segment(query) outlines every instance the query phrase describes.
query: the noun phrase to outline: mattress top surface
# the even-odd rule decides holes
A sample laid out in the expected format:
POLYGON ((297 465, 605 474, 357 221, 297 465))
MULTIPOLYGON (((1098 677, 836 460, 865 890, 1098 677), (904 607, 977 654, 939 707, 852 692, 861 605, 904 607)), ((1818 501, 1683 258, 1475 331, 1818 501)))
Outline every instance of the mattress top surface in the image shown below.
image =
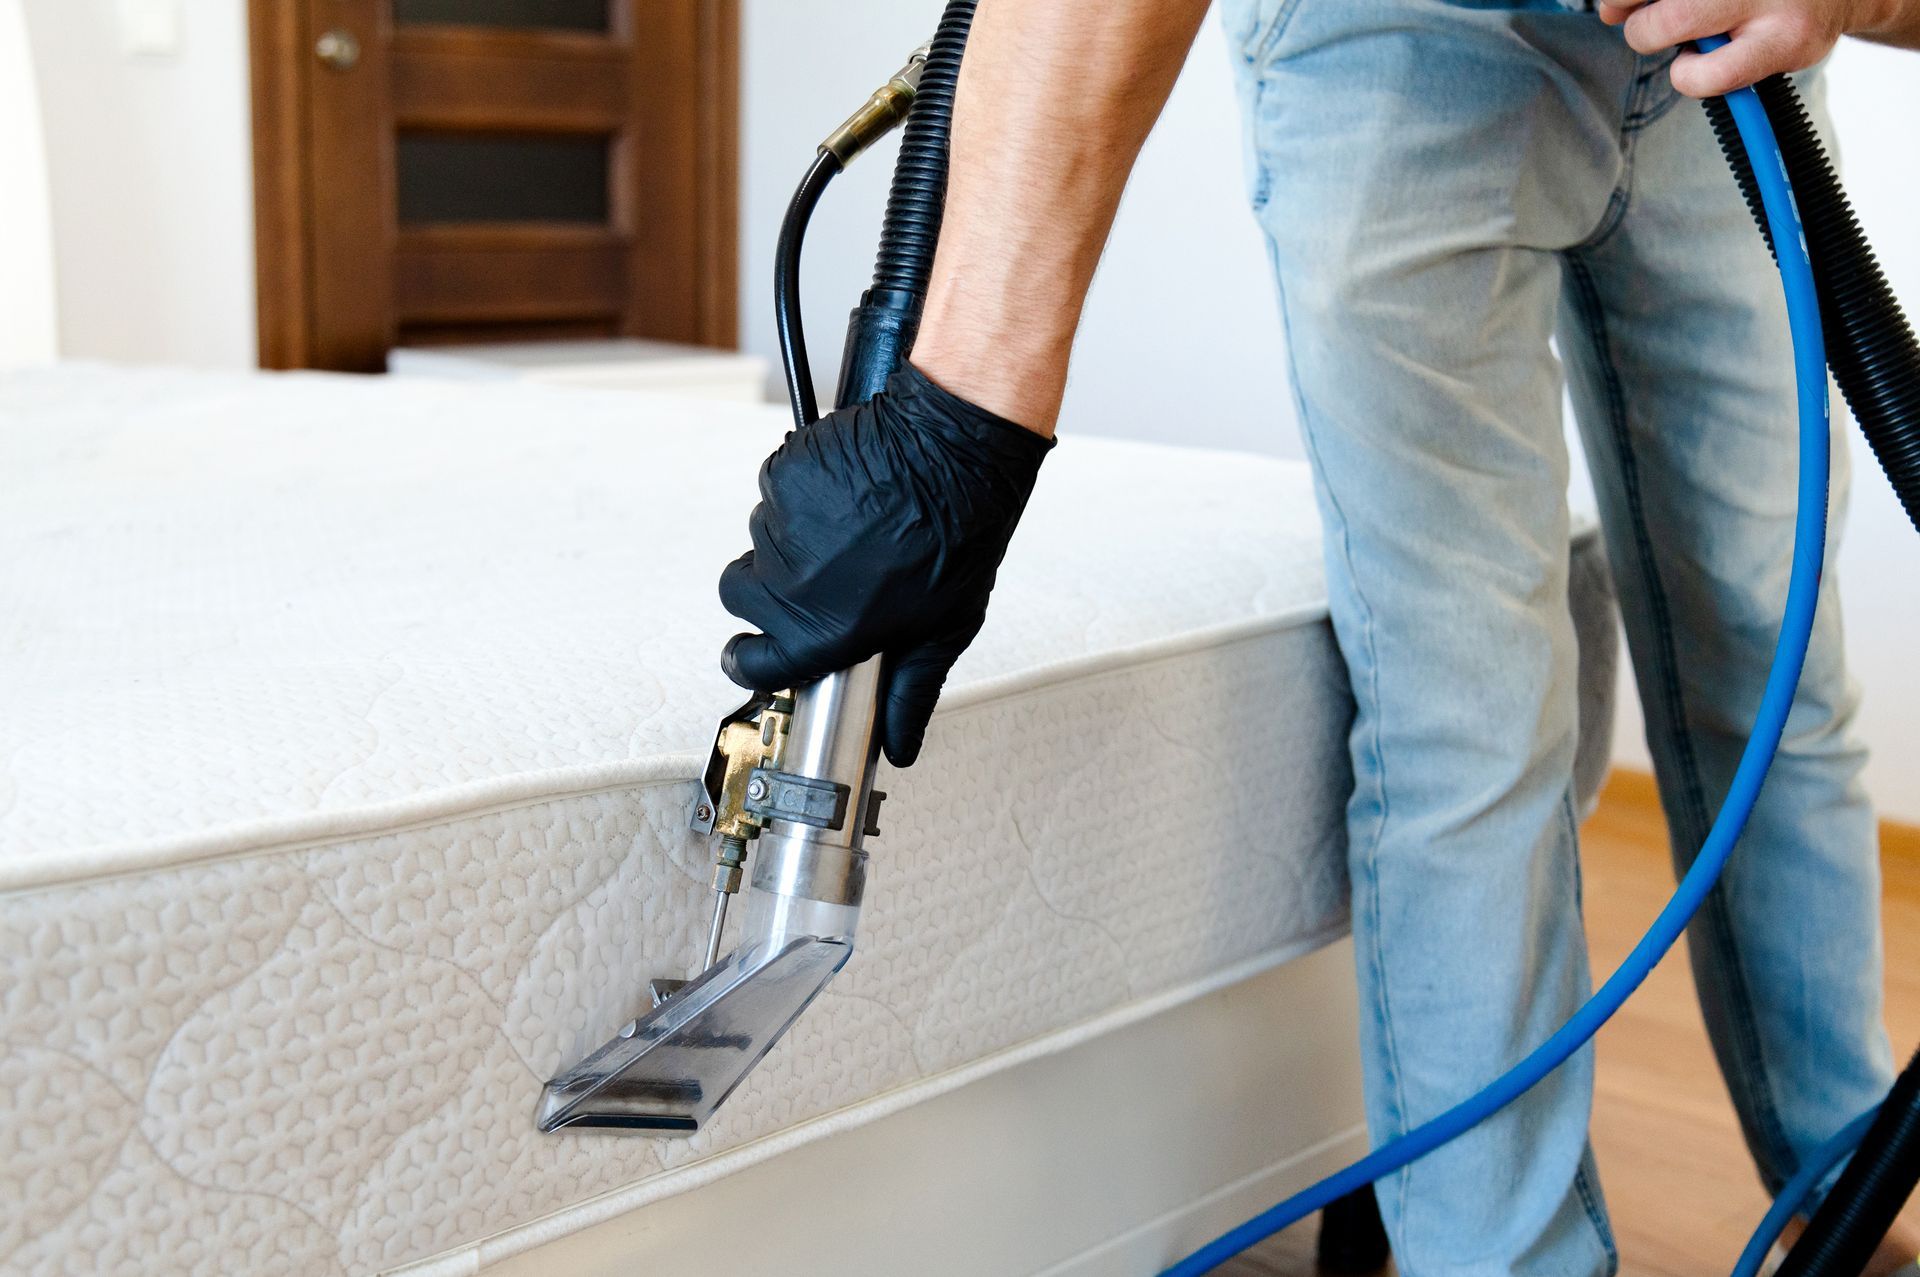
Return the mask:
MULTIPOLYGON (((0 697, 0 887, 22 887, 303 838, 647 775, 695 774, 718 717, 742 696, 717 670, 717 653, 739 624, 720 609, 713 586, 723 563, 744 548, 756 468, 786 429, 783 409, 511 384, 481 385, 319 375, 214 374, 69 365, 0 377, 0 592, 7 600, 0 697)), ((1004 567, 986 628, 953 674, 949 702, 1237 628, 1308 621, 1325 611, 1318 524, 1305 467, 1277 459, 1071 437, 1052 456, 1004 567)))

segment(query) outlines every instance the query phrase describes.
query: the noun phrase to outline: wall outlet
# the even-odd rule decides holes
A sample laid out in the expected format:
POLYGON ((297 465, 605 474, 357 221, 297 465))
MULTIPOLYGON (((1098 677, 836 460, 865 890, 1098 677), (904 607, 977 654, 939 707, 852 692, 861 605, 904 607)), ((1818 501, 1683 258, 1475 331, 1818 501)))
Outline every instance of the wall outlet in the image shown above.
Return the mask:
POLYGON ((181 0, 117 0, 117 12, 122 48, 128 57, 169 59, 179 55, 181 40, 181 0))

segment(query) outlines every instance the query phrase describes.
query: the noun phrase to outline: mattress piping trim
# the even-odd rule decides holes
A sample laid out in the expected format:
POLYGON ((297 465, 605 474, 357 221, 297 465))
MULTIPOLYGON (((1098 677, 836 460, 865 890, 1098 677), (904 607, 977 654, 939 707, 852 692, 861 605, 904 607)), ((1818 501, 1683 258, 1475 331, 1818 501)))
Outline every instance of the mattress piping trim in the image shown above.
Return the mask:
MULTIPOLYGON (((705 753, 682 752, 541 770, 486 779, 351 808, 263 818, 149 841, 105 845, 56 857, 32 858, 0 866, 0 896, 15 896, 46 889, 217 860, 296 852, 348 839, 373 838, 539 804, 624 789, 694 782, 706 762, 705 753)), ((1322 621, 1329 615, 1325 601, 1319 601, 1266 616, 1247 618, 1108 651, 1070 658, 957 687, 942 700, 940 714, 953 714, 1023 694, 1269 636, 1322 621)))

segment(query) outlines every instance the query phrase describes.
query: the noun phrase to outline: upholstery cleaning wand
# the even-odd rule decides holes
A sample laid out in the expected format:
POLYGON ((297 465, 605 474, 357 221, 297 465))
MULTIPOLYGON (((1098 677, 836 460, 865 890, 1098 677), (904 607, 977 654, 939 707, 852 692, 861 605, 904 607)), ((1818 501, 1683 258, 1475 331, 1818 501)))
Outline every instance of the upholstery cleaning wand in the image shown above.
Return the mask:
MULTIPOLYGON (((706 1122, 849 959, 866 881, 865 838, 874 835, 882 793, 875 788, 881 657, 788 692, 756 695, 721 721, 693 811, 692 828, 716 839, 713 909, 702 971, 691 980, 655 979, 651 986, 653 1007, 579 1064, 547 1084, 535 1120, 544 1132, 576 1125, 692 1135, 706 1122), (735 950, 720 955, 729 903, 746 879, 750 891, 735 950)), ((818 417, 800 319, 798 261, 807 223, 826 185, 860 152, 905 121, 874 277, 850 323, 838 395, 842 405, 865 401, 879 388, 911 347, 925 296, 944 198, 948 130, 958 69, 976 0, 950 0, 935 36, 821 144, 786 213, 776 253, 776 325, 798 430, 818 417)))

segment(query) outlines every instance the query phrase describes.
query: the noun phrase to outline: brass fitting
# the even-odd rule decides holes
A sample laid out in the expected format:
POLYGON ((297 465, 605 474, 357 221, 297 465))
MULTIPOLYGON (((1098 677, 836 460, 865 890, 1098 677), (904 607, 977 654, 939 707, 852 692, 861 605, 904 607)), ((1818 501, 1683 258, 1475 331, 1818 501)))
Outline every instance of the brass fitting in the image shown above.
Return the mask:
MULTIPOLYGON (((730 722, 722 728, 715 748, 726 758, 713 833, 722 839, 724 849, 728 841, 736 842, 743 853, 745 842, 758 836, 761 821, 745 810, 746 791, 755 767, 778 766, 790 724, 792 701, 790 694, 783 694, 753 719, 730 722)), ((733 878, 737 889, 737 869, 733 878)))
POLYGON ((928 53, 928 45, 923 45, 910 56, 907 63, 819 145, 819 151, 832 153, 844 168, 857 156, 905 120, 915 96, 928 53))

